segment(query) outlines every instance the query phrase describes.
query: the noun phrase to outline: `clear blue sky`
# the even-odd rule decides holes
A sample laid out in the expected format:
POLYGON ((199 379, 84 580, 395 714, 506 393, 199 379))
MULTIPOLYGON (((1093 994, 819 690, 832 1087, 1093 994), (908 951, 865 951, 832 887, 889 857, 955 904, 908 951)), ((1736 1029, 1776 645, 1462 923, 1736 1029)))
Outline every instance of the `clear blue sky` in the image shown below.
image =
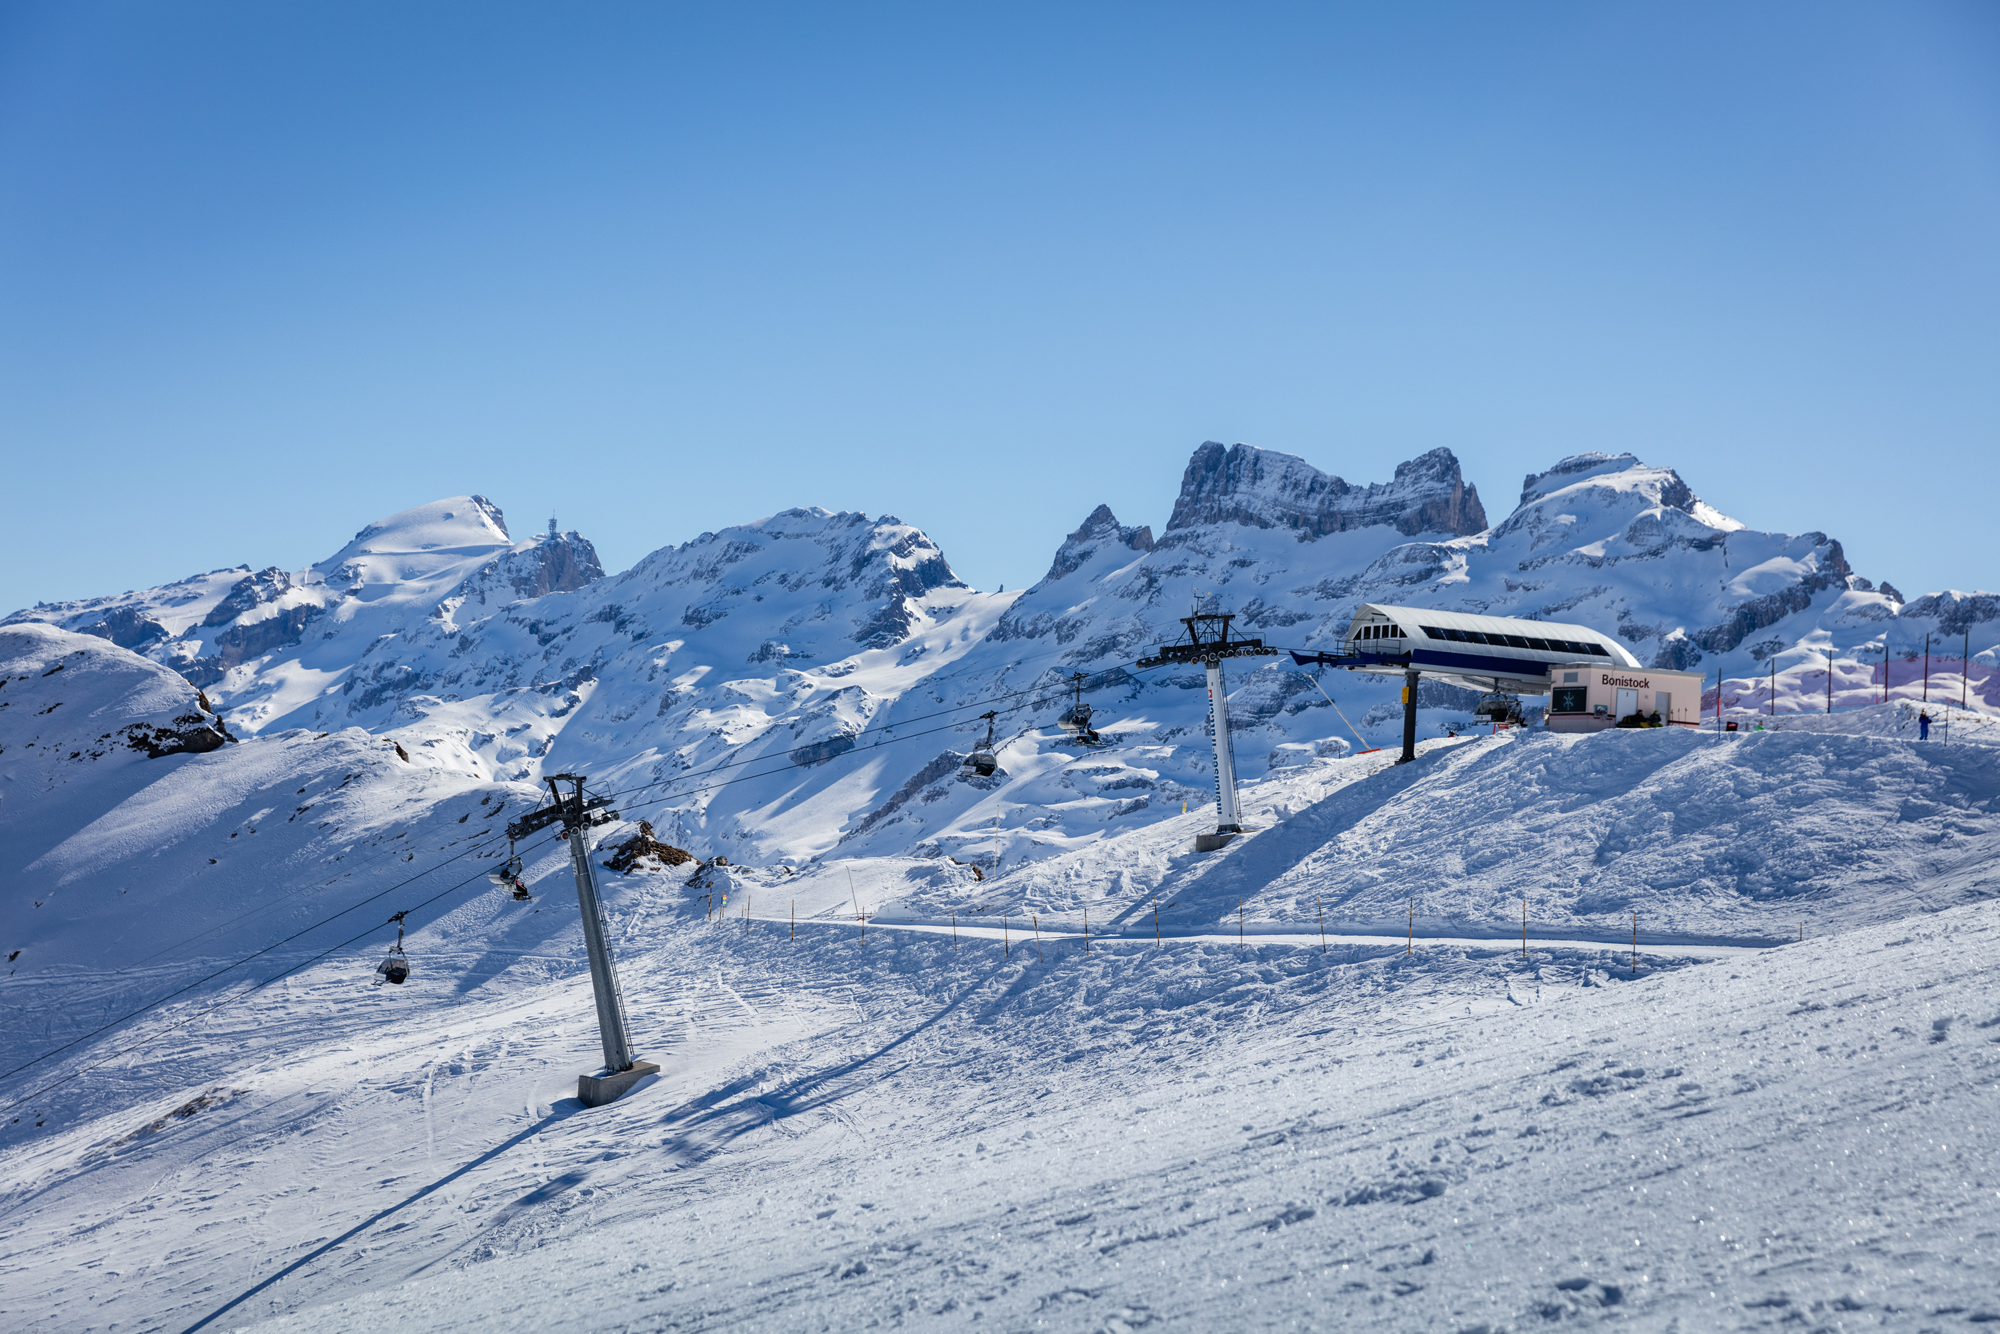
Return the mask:
POLYGON ((1207 437, 1284 450, 1361 483, 1436 445, 1456 450, 1497 521, 1527 473, 1581 449, 1626 450, 1676 467, 1703 498, 1755 527, 1833 533, 1862 573, 1919 590, 2000 586, 2000 7, 1989 4, 1086 5, 42 3, 0 5, 0 427, 6 498, 0 606, 122 590, 238 562, 294 568, 333 552, 367 520, 444 494, 486 492, 523 534, 556 514, 620 569, 654 548, 799 503, 893 513, 928 530, 977 586, 1036 580, 1062 536, 1103 500, 1127 522, 1164 523, 1189 451, 1207 437))

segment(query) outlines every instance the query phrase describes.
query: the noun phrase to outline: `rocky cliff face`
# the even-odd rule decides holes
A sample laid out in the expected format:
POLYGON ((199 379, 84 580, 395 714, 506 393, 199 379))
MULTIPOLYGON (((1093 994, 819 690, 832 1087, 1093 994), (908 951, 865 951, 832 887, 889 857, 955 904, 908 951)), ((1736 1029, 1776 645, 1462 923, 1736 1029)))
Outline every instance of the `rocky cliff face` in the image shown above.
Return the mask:
POLYGON ((1213 440, 1198 447, 1188 465, 1166 533, 1221 523, 1291 529, 1303 540, 1384 524, 1407 536, 1428 532, 1468 536, 1488 526, 1476 490, 1464 484, 1457 459, 1445 448, 1397 465, 1392 482, 1357 487, 1314 468, 1297 457, 1240 444, 1227 449, 1213 440))
POLYGON ((1108 506, 1100 504, 1075 531, 1068 535, 1051 564, 1044 580, 1059 579, 1075 571, 1091 560, 1101 548, 1122 548, 1136 555, 1151 551, 1155 543, 1149 526, 1122 527, 1108 506))

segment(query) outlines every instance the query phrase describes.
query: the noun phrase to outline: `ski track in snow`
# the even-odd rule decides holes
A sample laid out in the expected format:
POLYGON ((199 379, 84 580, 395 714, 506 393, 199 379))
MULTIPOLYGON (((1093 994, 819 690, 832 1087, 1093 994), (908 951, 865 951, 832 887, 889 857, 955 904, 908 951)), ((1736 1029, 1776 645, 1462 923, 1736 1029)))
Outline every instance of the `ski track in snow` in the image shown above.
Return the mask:
MULTIPOLYGON (((1644 961, 1635 980, 1613 953, 1534 950, 1529 961, 1450 948, 1112 943, 1087 955, 1068 940, 1033 958, 899 931, 779 933, 681 922, 628 963, 636 1028, 690 1003, 705 1016, 699 1032, 648 1048, 668 1072, 619 1104, 585 1114, 562 1096, 593 1040, 584 986, 493 999, 468 1016, 435 993, 367 994, 373 1014, 336 1045, 284 1032, 320 1021, 310 1004, 263 1016, 259 1039, 295 1053, 242 1072, 226 1043, 200 1053, 204 1081, 250 1090, 154 1135, 143 1150, 59 1139, 14 1158, 3 1230, 5 1319, 47 1329, 184 1328, 371 1215, 375 1224, 233 1310, 213 1327, 366 1329, 397 1318, 443 1328, 848 1328, 1000 1321, 1003 1327, 1212 1327, 1513 1328, 1564 1315, 1621 1316, 1650 1327, 1765 1328, 1796 1321, 1881 1324, 1989 1314, 2000 1202, 1993 1113, 2000 1068, 1999 905, 1978 905, 1713 962, 1644 961), (786 1017, 752 1012, 742 992, 788 998, 786 1017), (870 1001, 861 1015, 829 994, 849 979, 870 1001)), ((360 968, 321 982, 352 993, 360 968)))

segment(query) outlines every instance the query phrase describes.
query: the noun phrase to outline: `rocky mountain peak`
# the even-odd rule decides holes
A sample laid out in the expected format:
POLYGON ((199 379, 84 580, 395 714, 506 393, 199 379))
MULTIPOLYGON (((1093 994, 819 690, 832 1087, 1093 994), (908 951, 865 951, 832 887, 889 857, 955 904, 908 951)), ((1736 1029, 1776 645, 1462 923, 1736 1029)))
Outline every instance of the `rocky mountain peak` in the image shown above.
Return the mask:
POLYGON ((1488 525, 1475 488, 1464 483, 1458 461, 1449 449, 1440 448, 1398 465, 1392 482, 1358 486, 1315 468, 1295 456, 1239 444, 1229 448, 1210 440, 1195 450, 1184 473, 1182 489, 1166 529, 1168 533, 1209 524, 1236 523, 1254 527, 1293 529, 1304 542, 1337 532, 1388 524, 1408 536, 1428 532, 1470 536, 1488 525))
POLYGON ((1597 481, 1615 489, 1636 491, 1658 505, 1692 513, 1701 502, 1674 469, 1649 466, 1628 452, 1616 454, 1588 452, 1566 457, 1544 472, 1525 476, 1520 502, 1521 508, 1587 481, 1597 481))
POLYGON ((1120 545, 1138 554, 1152 550, 1155 543, 1149 526, 1122 527, 1108 505, 1100 504, 1064 542, 1056 554, 1045 579, 1059 579, 1075 571, 1088 561, 1095 552, 1107 544, 1120 545))

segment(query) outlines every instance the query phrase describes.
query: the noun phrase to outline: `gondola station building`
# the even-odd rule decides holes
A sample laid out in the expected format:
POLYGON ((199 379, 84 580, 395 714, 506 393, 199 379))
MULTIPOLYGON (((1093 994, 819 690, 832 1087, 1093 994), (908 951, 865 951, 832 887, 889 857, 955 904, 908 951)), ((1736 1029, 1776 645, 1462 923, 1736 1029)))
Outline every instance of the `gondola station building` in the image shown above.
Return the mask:
POLYGON ((1468 614, 1380 604, 1358 606, 1337 653, 1293 654, 1295 661, 1405 677, 1406 757, 1413 753, 1415 734, 1415 687, 1420 676, 1486 692, 1479 711, 1484 717, 1519 717, 1511 702, 1518 696, 1547 696, 1546 722, 1551 731, 1588 732, 1624 725, 1699 726, 1703 678, 1698 674, 1646 668, 1614 638, 1582 625, 1468 614))

